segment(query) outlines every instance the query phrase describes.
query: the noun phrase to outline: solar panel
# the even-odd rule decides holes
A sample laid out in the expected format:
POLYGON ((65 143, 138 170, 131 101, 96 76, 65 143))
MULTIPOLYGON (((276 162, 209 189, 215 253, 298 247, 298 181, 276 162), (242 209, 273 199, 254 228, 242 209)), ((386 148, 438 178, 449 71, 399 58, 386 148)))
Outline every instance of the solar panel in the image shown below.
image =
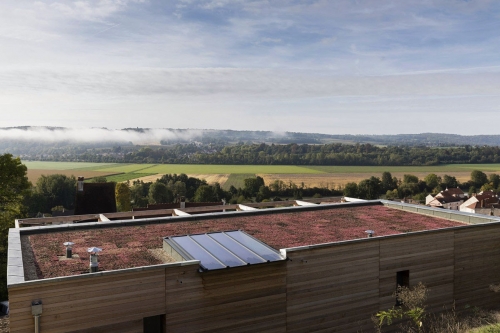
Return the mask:
POLYGON ((200 266, 203 271, 258 264, 269 262, 285 260, 279 252, 242 231, 235 231, 219 232, 202 234, 168 237, 164 239, 167 244, 182 257, 186 260, 200 260, 200 266))
POLYGON ((260 254, 258 255, 269 261, 276 261, 282 259, 281 255, 271 248, 263 243, 251 237, 247 234, 240 231, 231 231, 226 233, 226 234, 234 239, 244 246, 248 248, 254 252, 260 254))
POLYGON ((191 237, 225 265, 229 267, 241 266, 248 264, 242 260, 232 253, 230 252, 224 247, 211 238, 206 234, 202 234, 200 235, 195 235, 191 236, 191 237))
POLYGON ((185 250, 194 259, 200 260, 203 266, 207 269, 217 269, 226 268, 226 266, 205 250, 201 247, 188 236, 181 237, 176 237, 172 239, 185 250))
POLYGON ((263 263, 267 261, 249 249, 243 246, 235 240, 227 235, 226 233, 213 233, 208 235, 213 238, 221 244, 243 260, 248 263, 253 264, 263 263))

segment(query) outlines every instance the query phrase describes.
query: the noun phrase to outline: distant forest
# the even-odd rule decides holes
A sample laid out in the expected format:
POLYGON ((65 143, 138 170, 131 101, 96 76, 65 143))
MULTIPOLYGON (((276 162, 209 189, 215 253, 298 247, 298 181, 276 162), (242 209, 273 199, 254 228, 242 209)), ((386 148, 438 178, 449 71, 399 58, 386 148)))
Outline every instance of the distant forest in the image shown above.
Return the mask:
POLYGON ((119 146, 110 148, 71 150, 51 148, 42 154, 26 155, 20 155, 24 159, 55 161, 74 161, 120 163, 190 164, 221 164, 244 165, 338 165, 383 166, 431 165, 463 163, 500 163, 500 147, 484 146, 480 147, 474 146, 439 148, 404 146, 395 146, 379 147, 369 144, 327 144, 323 145, 293 144, 281 145, 269 144, 240 144, 229 146, 199 145, 191 144, 177 144, 169 147, 123 147, 119 146))
MULTIPOLYGON (((464 136, 448 134, 380 135, 334 135, 286 132, 280 134, 262 131, 200 130, 185 130, 163 129, 171 138, 167 140, 163 139, 156 144, 138 145, 130 141, 99 142, 99 140, 85 143, 66 141, 49 142, 41 140, 24 140, 2 139, 1 133, 6 133, 12 129, 0 128, 0 153, 10 153, 25 160, 70 161, 125 163, 209 164, 260 165, 342 165, 383 166, 430 165, 464 163, 500 163, 500 135, 464 136)), ((128 134, 145 135, 156 130, 138 128, 118 130, 125 138, 128 134)), ((64 137, 65 128, 49 128, 44 131, 57 132, 59 138, 64 137)), ((31 131, 27 128, 15 128, 19 131, 31 131)), ((111 130, 103 129, 105 135, 111 130)))

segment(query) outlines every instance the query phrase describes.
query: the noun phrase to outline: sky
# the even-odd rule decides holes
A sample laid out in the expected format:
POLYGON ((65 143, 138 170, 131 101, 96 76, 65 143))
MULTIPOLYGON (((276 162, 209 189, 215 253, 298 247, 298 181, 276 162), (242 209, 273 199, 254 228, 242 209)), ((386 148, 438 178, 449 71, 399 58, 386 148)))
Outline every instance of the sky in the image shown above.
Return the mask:
POLYGON ((92 0, 52 1, 2 0, 0 5, 0 127, 23 126, 103 127, 114 129, 133 127, 288 131, 333 134, 391 134, 432 132, 468 135, 500 133, 500 1, 358 0, 92 0))

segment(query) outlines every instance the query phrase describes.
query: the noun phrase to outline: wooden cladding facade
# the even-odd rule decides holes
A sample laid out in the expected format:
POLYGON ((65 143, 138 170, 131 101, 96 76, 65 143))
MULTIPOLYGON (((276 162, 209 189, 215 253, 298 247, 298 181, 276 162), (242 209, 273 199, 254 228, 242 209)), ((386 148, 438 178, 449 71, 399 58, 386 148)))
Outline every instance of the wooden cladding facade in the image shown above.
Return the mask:
POLYGON ((500 222, 478 225, 334 243, 287 250, 288 261, 199 273, 197 264, 154 267, 141 271, 133 270, 115 271, 108 275, 65 278, 52 282, 41 280, 13 286, 9 289, 11 311, 10 316, 11 332, 34 332, 34 323, 31 314, 31 300, 42 299, 41 332, 143 332, 143 318, 162 315, 166 332, 341 332, 373 331, 370 316, 378 311, 392 307, 396 301, 391 295, 395 291, 398 272, 408 271, 410 286, 422 282, 429 288, 428 309, 438 311, 455 303, 458 310, 467 306, 491 307, 500 305, 500 293, 490 292, 489 285, 500 283, 500 222))

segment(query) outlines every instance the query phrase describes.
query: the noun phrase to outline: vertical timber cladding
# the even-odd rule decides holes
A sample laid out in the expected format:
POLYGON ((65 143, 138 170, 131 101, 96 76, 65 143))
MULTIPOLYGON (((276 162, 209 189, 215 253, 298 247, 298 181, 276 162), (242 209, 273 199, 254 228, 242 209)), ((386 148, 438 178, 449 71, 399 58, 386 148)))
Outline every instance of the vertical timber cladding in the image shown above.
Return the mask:
POLYGON ((460 310, 467 306, 492 307, 497 307, 500 303, 500 292, 496 293, 489 289, 491 284, 500 285, 500 223, 475 227, 461 229, 455 231, 455 289, 456 307, 460 310))
POLYGON ((335 243, 322 247, 299 249, 287 251, 287 257, 292 260, 287 262, 287 332, 316 332, 320 331, 357 332, 363 330, 373 330, 373 324, 369 317, 379 310, 379 239, 371 239, 355 242, 335 243))
POLYGON ((195 267, 180 267, 166 270, 166 306, 167 310, 166 321, 167 332, 239 332, 286 332, 286 261, 275 262, 199 273, 195 267))
POLYGON ((421 282, 428 288, 427 306, 429 310, 437 310, 442 309, 443 305, 452 305, 454 296, 454 230, 439 231, 387 237, 380 240, 380 310, 388 309, 395 305, 395 300, 392 295, 396 288, 397 271, 409 270, 409 286, 411 287, 421 282))
POLYGON ((10 314, 10 332, 14 333, 25 332, 34 333, 34 322, 31 312, 31 300, 41 299, 43 303, 43 312, 41 316, 41 331, 54 333, 65 332, 142 332, 142 318, 150 316, 165 314, 165 267, 157 269, 150 269, 142 271, 122 272, 98 276, 78 276, 78 278, 54 279, 54 281, 42 281, 9 288, 10 314))

